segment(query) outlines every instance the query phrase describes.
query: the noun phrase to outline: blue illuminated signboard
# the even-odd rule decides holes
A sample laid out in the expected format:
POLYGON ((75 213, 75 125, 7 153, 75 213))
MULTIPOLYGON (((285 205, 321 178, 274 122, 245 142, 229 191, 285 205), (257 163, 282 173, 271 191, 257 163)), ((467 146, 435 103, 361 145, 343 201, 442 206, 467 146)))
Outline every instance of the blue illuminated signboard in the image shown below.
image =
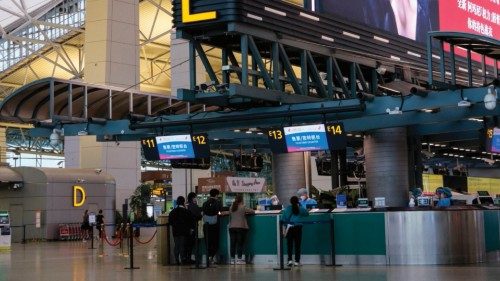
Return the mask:
POLYGON ((326 132, 324 124, 317 124, 315 125, 298 126, 290 127, 284 127, 284 133, 287 146, 287 151, 290 152, 311 151, 318 150, 329 150, 326 132))
POLYGON ((195 158, 194 150, 191 139, 191 135, 188 134, 184 135, 160 136, 156 137, 156 141, 158 149, 159 159, 162 160, 178 159, 195 158))

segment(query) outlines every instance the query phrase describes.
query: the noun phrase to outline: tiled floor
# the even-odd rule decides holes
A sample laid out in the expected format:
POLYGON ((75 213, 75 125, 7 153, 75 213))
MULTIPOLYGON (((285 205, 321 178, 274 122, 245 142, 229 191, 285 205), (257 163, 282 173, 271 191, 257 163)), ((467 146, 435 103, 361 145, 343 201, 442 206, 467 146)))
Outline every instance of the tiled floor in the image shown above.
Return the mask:
POLYGON ((119 255, 120 251, 110 247, 105 248, 106 256, 98 258, 98 250, 89 250, 89 243, 75 242, 51 242, 20 244, 13 244, 11 253, 0 253, 0 280, 19 281, 45 280, 49 281, 67 280, 71 281, 88 280, 118 281, 137 280, 157 281, 178 280, 182 281, 197 280, 203 281, 234 280, 336 280, 377 281, 381 280, 408 281, 455 280, 473 281, 488 280, 500 280, 500 266, 496 264, 483 264, 471 266, 346 266, 339 267, 305 266, 288 271, 273 271, 273 265, 265 266, 220 266, 216 268, 195 270, 188 267, 168 266, 161 266, 156 263, 156 252, 154 243, 136 246, 135 264, 141 268, 133 270, 124 269, 128 264, 128 259, 119 255))

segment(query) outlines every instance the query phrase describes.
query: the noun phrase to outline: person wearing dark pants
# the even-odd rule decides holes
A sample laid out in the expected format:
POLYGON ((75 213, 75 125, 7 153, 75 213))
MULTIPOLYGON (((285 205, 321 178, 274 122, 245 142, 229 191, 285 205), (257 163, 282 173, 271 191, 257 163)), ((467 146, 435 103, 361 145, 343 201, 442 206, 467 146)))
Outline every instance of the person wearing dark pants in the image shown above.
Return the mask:
POLYGON ((212 189, 210 192, 210 196, 206 202, 202 206, 205 239, 208 252, 208 258, 209 264, 213 264, 217 261, 215 257, 218 251, 219 245, 219 238, 220 240, 219 231, 220 225, 218 217, 222 207, 220 202, 217 198, 220 192, 216 189, 212 189))
POLYGON ((301 247, 302 231, 302 218, 309 215, 306 209, 299 204, 299 200, 297 196, 292 196, 290 200, 291 205, 286 208, 283 214, 283 222, 287 229, 286 237, 287 239, 288 261, 287 266, 299 266, 300 264, 301 247), (295 247, 295 259, 293 259, 292 252, 295 247))
POLYGON ((190 211, 186 209, 184 205, 186 199, 182 196, 179 196, 176 201, 177 207, 172 210, 169 215, 169 223, 172 227, 172 231, 174 239, 174 249, 175 261, 177 265, 184 264, 190 264, 190 258, 187 252, 187 243, 191 236, 191 229, 194 221, 194 217, 190 211))
MULTIPOLYGON (((191 212, 194 217, 194 222, 192 226, 191 236, 186 245, 188 255, 190 258, 194 251, 196 251, 195 247, 196 243, 198 227, 198 223, 202 218, 202 212, 201 208, 197 205, 196 193, 192 192, 188 194, 188 202, 186 206, 189 211, 191 212)), ((193 259, 190 263, 194 263, 193 259)))
POLYGON ((297 226, 290 227, 287 233, 287 246, 288 260, 288 264, 289 266, 293 265, 290 263, 294 260, 293 259, 292 253, 295 252, 295 262, 292 264, 297 266, 300 265, 301 249, 302 230, 302 226, 300 225, 295 225, 297 226))
POLYGON ((246 261, 242 258, 245 240, 249 227, 246 218, 246 214, 253 214, 254 212, 251 208, 246 208, 243 202, 243 195, 237 195, 231 207, 230 212, 229 232, 230 236, 230 246, 231 264, 246 264, 246 261), (235 258, 237 253, 237 260, 235 258))

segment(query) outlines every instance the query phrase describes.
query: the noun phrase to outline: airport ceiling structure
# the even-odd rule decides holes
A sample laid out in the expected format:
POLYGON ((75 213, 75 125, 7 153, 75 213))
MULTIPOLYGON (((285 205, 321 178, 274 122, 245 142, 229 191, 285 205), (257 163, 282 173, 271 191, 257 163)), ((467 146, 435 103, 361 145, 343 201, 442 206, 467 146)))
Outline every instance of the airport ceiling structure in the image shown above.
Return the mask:
MULTIPOLYGON (((312 14, 302 6, 303 1, 246 1, 236 8, 234 0, 213 0, 210 5, 217 8, 219 17, 215 22, 185 24, 181 18, 181 0, 140 0, 140 93, 127 92, 133 98, 111 99, 106 93, 120 90, 104 86, 95 90, 96 105, 110 110, 93 110, 104 114, 98 116, 76 105, 69 115, 69 103, 55 99, 66 96, 67 92, 54 90, 64 88, 82 88, 85 26, 84 0, 0 0, 0 20, 6 15, 8 20, 0 21, 0 96, 6 98, 12 103, 2 108, 2 116, 5 120, 26 122, 45 121, 44 129, 34 130, 33 138, 47 136, 53 128, 64 126, 66 135, 75 135, 83 131, 96 135, 101 140, 136 140, 143 136, 190 131, 208 131, 214 144, 226 147, 249 145, 266 147, 267 140, 262 134, 265 127, 314 122, 323 119, 342 120, 349 131, 350 143, 361 146, 362 132, 394 126, 409 126, 412 135, 421 135, 428 151, 457 156, 453 151, 467 148, 471 159, 480 157, 479 131, 498 114, 498 108, 493 111, 484 110, 483 100, 488 84, 498 75, 497 69, 461 59, 446 62, 444 50, 432 50, 429 57, 424 47, 414 46, 410 41, 326 15, 312 14), (210 85, 194 85, 181 91, 180 100, 169 99, 172 66, 170 62, 170 41, 172 36, 189 40, 193 46, 192 55, 201 59, 210 85), (19 103, 30 96, 31 87, 43 88, 47 98, 32 106, 38 111, 30 110, 29 103, 19 103), (166 102, 161 106, 154 106, 154 100, 164 95, 166 102), (433 83, 428 77, 429 66, 435 66, 430 78, 442 76, 433 83), (473 105, 466 107, 456 106, 465 98, 473 105), (146 102, 135 101, 134 94, 145 96, 146 102), (127 111, 143 117, 125 119, 127 111), (122 104, 123 109, 113 112, 112 105, 122 104), (260 126, 250 126, 248 120, 258 120, 260 126), (15 92, 17 97, 8 96, 15 92), (98 122, 88 122, 92 118, 98 122), (173 22, 177 28, 174 33, 173 22)), ((486 45, 493 49, 492 58, 500 45, 496 39, 486 45)), ((207 7, 193 6, 193 11, 203 11, 207 7)), ((483 39, 477 36, 471 40, 475 44, 483 39)), ((440 40, 453 40, 449 37, 435 37, 440 40)), ((489 158, 500 159, 497 155, 489 154, 489 158)))

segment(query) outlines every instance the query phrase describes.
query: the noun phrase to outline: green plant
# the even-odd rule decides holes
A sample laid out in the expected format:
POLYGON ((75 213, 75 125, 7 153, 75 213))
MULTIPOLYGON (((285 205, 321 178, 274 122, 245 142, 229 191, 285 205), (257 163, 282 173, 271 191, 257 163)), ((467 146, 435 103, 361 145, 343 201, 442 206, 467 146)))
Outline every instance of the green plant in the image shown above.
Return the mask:
POLYGON ((149 202, 150 204, 151 195, 153 187, 152 185, 143 183, 137 187, 133 194, 130 198, 130 206, 131 210, 134 214, 134 222, 144 222, 149 221, 146 211, 146 207, 149 202))

